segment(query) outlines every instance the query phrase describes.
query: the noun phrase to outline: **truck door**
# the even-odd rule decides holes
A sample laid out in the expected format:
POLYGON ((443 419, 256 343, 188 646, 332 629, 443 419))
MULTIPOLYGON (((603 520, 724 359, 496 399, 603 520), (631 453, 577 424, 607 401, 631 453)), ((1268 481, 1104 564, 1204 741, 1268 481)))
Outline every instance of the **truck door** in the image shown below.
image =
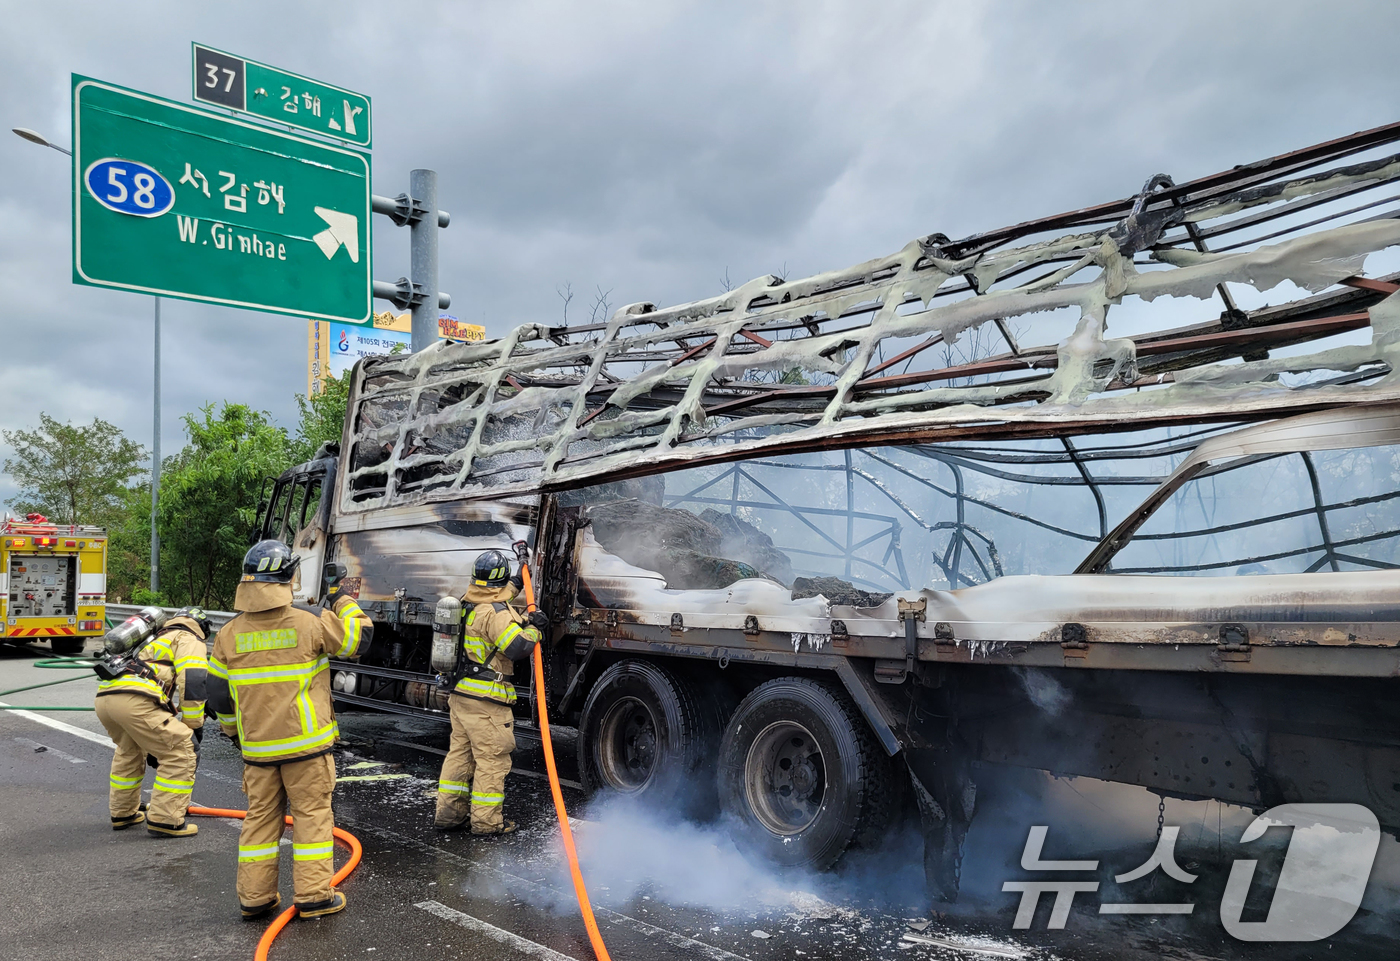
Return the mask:
POLYGON ((298 574, 293 584, 294 596, 300 601, 313 604, 319 601, 322 586, 320 574, 326 557, 331 484, 327 481, 331 472, 317 462, 308 470, 283 475, 276 482, 262 526, 261 536, 280 540, 289 545, 300 559, 298 574))

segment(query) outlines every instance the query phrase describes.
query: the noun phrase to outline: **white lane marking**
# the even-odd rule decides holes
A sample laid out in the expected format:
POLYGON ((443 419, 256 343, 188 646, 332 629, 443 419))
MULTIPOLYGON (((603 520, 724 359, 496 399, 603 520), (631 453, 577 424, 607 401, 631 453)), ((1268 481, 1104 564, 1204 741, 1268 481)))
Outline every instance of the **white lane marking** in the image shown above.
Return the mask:
MULTIPOLYGON (((564 893, 560 889, 521 877, 380 826, 351 820, 346 825, 361 833, 376 835, 406 847, 413 848, 443 860, 496 877, 515 889, 530 889, 544 894, 558 896, 564 893)), ((745 957, 606 908, 594 905, 595 916, 649 937, 658 937, 675 947, 700 953, 714 961, 751 961, 745 957)))
POLYGON ((87 763, 86 759, 80 758, 32 740, 15 736, 13 740, 37 752, 47 753, 71 763, 87 763))
POLYGON ((428 900, 413 906, 475 933, 482 935, 499 943, 528 955, 548 961, 576 961, 571 957, 474 917, 446 906, 436 901, 428 900))
MULTIPOLYGON (((47 717, 39 713, 23 710, 12 710, 7 713, 11 716, 23 717, 45 726, 62 731, 100 745, 109 749, 115 750, 115 744, 105 735, 100 735, 61 721, 47 717)), ((0 701, 0 707, 9 707, 7 703, 0 701)))

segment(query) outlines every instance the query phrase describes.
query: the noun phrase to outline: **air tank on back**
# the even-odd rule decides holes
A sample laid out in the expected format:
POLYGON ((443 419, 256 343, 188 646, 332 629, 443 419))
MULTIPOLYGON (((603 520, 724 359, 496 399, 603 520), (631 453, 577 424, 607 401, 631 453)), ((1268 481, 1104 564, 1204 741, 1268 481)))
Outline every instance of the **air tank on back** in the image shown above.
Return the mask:
POLYGON ((462 602, 456 596, 444 596, 436 603, 430 659, 431 670, 443 674, 450 674, 456 669, 459 648, 461 642, 462 602))

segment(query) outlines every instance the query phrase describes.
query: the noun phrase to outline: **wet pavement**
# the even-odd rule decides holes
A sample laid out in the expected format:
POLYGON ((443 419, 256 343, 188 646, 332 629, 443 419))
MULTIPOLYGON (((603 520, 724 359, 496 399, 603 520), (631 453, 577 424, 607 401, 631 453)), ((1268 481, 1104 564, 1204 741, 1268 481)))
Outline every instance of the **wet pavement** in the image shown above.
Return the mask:
MULTIPOLYGON (((1112 879, 1144 862, 1154 849, 1159 799, 1139 789, 1011 769, 981 769, 979 811, 965 849, 961 902, 932 914, 922 895, 921 841, 909 826, 880 851, 855 853, 836 873, 788 875, 745 859, 719 823, 687 824, 617 805, 588 805, 573 783, 572 744, 565 729, 555 738, 579 847, 603 936, 614 959, 789 961, 846 958, 1226 959, 1393 958, 1400 943, 1400 845, 1385 837, 1362 911, 1333 939, 1305 944, 1250 944, 1226 934, 1217 908, 1231 861, 1245 855, 1261 862, 1244 918, 1262 921, 1287 838, 1244 855, 1237 842, 1251 812, 1207 802, 1165 801, 1164 823, 1180 827, 1176 858, 1199 879, 1189 885, 1158 875, 1118 887, 1112 879), (1018 864, 1032 824, 1049 825, 1043 858, 1097 859, 1098 893, 1077 895, 1063 929, 1049 930, 1052 897, 1043 897, 1029 929, 1013 928, 1020 895, 1001 891, 1003 882, 1031 878, 1018 864), (1097 910, 1107 901, 1190 902, 1190 916, 1104 917, 1097 910)), ((271 950, 275 959, 453 959, 520 958, 589 960, 592 956, 569 884, 537 740, 522 728, 506 808, 522 829, 507 839, 481 839, 432 831, 433 789, 448 730, 436 721, 383 714, 343 713, 335 803, 338 822, 365 846, 362 865, 343 886, 350 908, 337 917, 292 923, 271 950)), ((0 957, 40 959, 251 958, 265 923, 241 922, 234 893, 238 821, 201 818, 199 836, 160 841, 137 829, 114 833, 107 827, 106 776, 110 752, 94 714, 77 712, 27 716, 0 710, 0 957)), ((240 760, 211 724, 203 748, 194 803, 241 809, 240 760)), ((0 648, 0 690, 61 677, 31 665, 45 650, 0 648)), ((89 675, 68 685, 4 697, 9 704, 90 705, 95 683, 89 675)), ((283 898, 290 901, 290 856, 283 858, 283 898)))

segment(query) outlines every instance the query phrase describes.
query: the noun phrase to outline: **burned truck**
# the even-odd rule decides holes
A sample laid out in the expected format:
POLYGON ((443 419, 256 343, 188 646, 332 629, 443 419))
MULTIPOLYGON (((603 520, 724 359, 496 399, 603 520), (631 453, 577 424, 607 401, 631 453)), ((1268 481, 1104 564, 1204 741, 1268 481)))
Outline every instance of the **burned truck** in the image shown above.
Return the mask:
MULTIPOLYGON (((436 600, 463 591, 477 553, 527 540, 548 619, 543 691, 517 666, 522 729, 536 698, 577 731, 583 785, 695 814, 722 810, 751 847, 784 864, 830 867, 851 847, 875 844, 906 811, 921 817, 931 892, 955 895, 962 841, 976 810, 979 764, 1007 764, 1140 785, 1165 797, 1210 798, 1260 809, 1289 801, 1363 803, 1392 832, 1400 823, 1400 372, 1400 301, 1393 247, 1400 244, 1400 123, 1179 184, 1157 174, 1135 196, 958 240, 932 233, 890 256, 794 282, 768 276, 709 299, 670 308, 633 303, 596 326, 520 326, 500 341, 438 345, 412 355, 365 359, 354 367, 343 440, 277 479, 258 532, 292 542, 306 572, 334 559, 377 628, 368 654, 332 675, 342 704, 445 717, 429 653, 436 600)), ((306 579, 296 591, 313 603, 321 587, 306 579)))

